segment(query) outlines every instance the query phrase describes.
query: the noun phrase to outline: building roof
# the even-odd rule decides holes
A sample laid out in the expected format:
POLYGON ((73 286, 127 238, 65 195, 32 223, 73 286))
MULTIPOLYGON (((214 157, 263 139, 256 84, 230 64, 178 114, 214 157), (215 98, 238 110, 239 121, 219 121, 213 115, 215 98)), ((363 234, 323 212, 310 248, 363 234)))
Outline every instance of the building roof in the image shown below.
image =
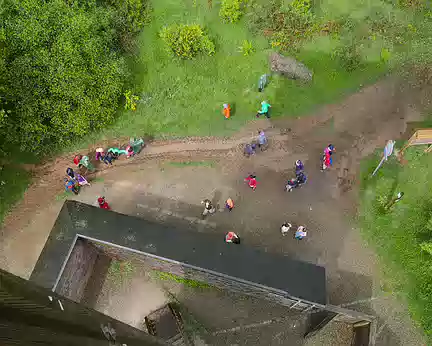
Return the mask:
POLYGON ((52 289, 55 285, 62 267, 77 236, 81 235, 87 237, 111 243, 182 263, 203 270, 216 272, 232 277, 286 292, 290 296, 322 305, 326 305, 325 271, 323 267, 291 259, 289 257, 268 253, 243 244, 237 245, 224 243, 224 234, 213 234, 194 232, 103 209, 75 201, 66 200, 63 206, 32 274, 30 280, 44 287, 52 289))

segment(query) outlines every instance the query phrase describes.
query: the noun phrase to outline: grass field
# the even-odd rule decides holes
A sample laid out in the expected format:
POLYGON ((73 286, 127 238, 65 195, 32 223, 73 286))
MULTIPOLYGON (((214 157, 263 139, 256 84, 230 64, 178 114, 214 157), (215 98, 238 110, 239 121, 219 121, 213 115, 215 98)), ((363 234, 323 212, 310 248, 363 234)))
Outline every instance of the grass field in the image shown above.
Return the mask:
POLYGON ((403 167, 398 164, 394 158, 385 164, 375 178, 369 178, 371 173, 380 159, 379 155, 363 164, 363 184, 360 209, 359 220, 364 236, 380 256, 391 290, 409 301, 410 311, 415 321, 419 323, 432 343, 432 253, 430 243, 432 239, 432 156, 423 152, 424 148, 418 149, 408 149, 405 157, 409 163, 403 167), (397 203, 389 210, 385 210, 383 206, 401 190, 405 194, 402 200, 397 203))
POLYGON ((134 76, 141 99, 136 112, 125 112, 114 126, 104 133, 104 137, 126 136, 145 133, 161 136, 210 135, 228 135, 253 118, 263 99, 267 100, 272 104, 273 116, 297 116, 311 111, 322 104, 329 103, 359 88, 361 84, 372 81, 384 72, 384 67, 378 64, 371 64, 351 72, 345 71, 334 58, 309 49, 299 52, 298 58, 314 71, 313 83, 303 84, 275 76, 263 94, 257 92, 258 79, 263 74, 269 72, 268 55, 271 50, 267 39, 261 36, 251 36, 244 19, 237 24, 227 24, 222 22, 218 15, 219 5, 214 1, 212 10, 208 9, 207 0, 159 0, 153 2, 152 21, 143 31, 139 38, 139 58, 133 67, 134 76), (174 23, 199 23, 205 27, 209 35, 216 45, 216 54, 212 56, 201 56, 194 60, 181 60, 172 56, 167 50, 159 37, 159 33, 163 26, 174 23), (252 42, 255 53, 244 57, 239 48, 245 39, 252 42), (222 115, 222 103, 230 103, 234 109, 234 116, 229 120, 225 120, 222 115))
POLYGON ((27 187, 30 182, 30 174, 25 170, 18 167, 19 166, 11 165, 9 166, 0 166, 1 170, 0 171, 0 225, 1 225, 6 214, 12 205, 14 205, 17 201, 21 199, 27 187))

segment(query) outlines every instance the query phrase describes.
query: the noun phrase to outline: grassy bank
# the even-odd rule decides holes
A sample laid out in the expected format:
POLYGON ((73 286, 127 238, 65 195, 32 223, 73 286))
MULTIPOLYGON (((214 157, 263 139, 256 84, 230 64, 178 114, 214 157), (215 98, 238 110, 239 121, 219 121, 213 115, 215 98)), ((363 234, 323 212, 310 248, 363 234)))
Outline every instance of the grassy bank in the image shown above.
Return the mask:
POLYGON ((432 156, 423 152, 424 148, 418 149, 413 148, 408 150, 405 157, 408 161, 407 165, 401 166, 393 159, 386 163, 374 178, 369 178, 371 173, 380 159, 379 155, 365 162, 363 168, 363 183, 359 219, 363 234, 368 241, 380 256, 392 290, 407 300, 413 319, 419 323, 432 343, 432 242, 432 156), (405 192, 404 198, 388 210, 384 206, 401 191, 405 192))
POLYGON ((336 101, 340 97, 357 89, 363 84, 374 80, 385 71, 384 65, 376 64, 367 64, 356 70, 348 72, 329 54, 324 54, 309 47, 299 51, 296 56, 314 72, 314 79, 309 85, 275 76, 263 94, 257 92, 258 80, 261 75, 269 72, 268 55, 272 51, 269 41, 260 34, 252 35, 249 30, 246 17, 237 23, 223 23, 218 13, 219 5, 214 2, 213 8, 209 10, 207 0, 187 0, 183 1, 165 0, 152 1, 153 10, 151 22, 143 31, 139 39, 139 59, 133 70, 141 99, 136 112, 125 112, 113 127, 104 133, 105 137, 127 136, 139 133, 173 136, 196 135, 225 135, 230 134, 248 121, 253 119, 263 99, 269 100, 273 107, 273 116, 297 116, 311 111, 320 105, 336 101), (162 27, 173 23, 199 23, 205 28, 216 46, 215 56, 200 56, 193 60, 181 60, 172 56, 167 50, 159 36, 162 27), (230 103, 234 109, 234 116, 226 122, 222 115, 222 103, 230 103), (245 40, 251 42, 255 52, 245 57, 239 48, 245 40))
POLYGON ((24 193, 30 182, 31 176, 26 170, 22 169, 17 166, 13 165, 6 165, 1 167, 0 174, 0 226, 11 206, 21 199, 24 193))

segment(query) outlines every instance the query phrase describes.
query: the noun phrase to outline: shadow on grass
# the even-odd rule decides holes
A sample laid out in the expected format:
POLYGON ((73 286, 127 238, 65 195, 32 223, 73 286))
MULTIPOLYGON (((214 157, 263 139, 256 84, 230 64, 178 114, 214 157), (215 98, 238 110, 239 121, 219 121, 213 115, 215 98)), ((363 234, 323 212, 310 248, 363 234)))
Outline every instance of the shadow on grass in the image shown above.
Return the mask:
POLYGON ((1 167, 0 174, 0 225, 2 224, 5 217, 7 213, 13 205, 21 199, 25 191, 29 185, 31 180, 31 174, 27 171, 17 166, 7 165, 1 167))

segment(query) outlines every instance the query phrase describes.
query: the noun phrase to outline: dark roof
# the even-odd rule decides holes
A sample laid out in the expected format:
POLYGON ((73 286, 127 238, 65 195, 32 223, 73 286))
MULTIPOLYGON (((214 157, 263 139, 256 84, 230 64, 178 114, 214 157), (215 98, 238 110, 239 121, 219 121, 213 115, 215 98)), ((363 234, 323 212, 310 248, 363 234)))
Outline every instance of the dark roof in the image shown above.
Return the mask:
POLYGON ((136 217, 109 211, 75 201, 68 200, 64 204, 32 274, 30 279, 43 287, 52 288, 77 234, 112 243, 180 262, 186 264, 266 286, 284 291, 291 296, 322 305, 326 305, 325 268, 291 259, 287 257, 269 253, 244 245, 226 244, 223 240, 223 235, 187 231, 136 217))

